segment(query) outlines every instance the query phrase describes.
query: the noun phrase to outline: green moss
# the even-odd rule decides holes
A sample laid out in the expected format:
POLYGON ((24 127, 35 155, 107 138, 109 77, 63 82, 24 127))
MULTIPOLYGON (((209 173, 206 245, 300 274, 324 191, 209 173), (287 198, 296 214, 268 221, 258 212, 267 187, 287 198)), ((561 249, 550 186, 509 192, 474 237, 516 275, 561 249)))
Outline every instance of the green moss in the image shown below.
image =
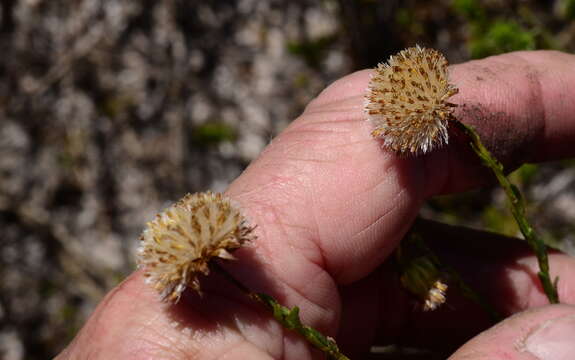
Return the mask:
POLYGON ((236 138, 234 129, 230 126, 226 124, 218 122, 208 122, 194 128, 192 135, 192 141, 197 144, 201 146, 208 146, 218 144, 225 141, 232 141, 236 138))
POLYGON ((473 37, 469 44, 470 55, 474 58, 480 58, 492 55, 508 52, 522 50, 532 50, 536 49, 536 39, 534 33, 524 28, 513 20, 498 20, 484 28, 476 25, 472 29, 473 37))
POLYGON ((480 58, 503 53, 521 50, 533 50, 537 48, 541 45, 549 45, 549 41, 544 38, 545 31, 532 21, 532 13, 525 8, 521 8, 524 10, 514 14, 512 18, 506 18, 496 17, 492 20, 487 8, 480 1, 474 0, 452 0, 452 7, 453 11, 466 20, 470 35, 467 42, 468 50, 472 58, 480 58))

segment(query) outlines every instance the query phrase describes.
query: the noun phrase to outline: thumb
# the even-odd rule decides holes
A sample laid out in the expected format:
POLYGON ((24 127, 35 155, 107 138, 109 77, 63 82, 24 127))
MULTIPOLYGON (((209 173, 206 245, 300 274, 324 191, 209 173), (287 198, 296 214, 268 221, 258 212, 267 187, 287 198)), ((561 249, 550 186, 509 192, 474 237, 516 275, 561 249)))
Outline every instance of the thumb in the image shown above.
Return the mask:
POLYGON ((448 359, 452 360, 475 360, 498 359, 523 360, 565 360, 575 358, 575 306, 569 305, 550 305, 529 310, 518 314, 505 320, 499 324, 472 339, 448 359))

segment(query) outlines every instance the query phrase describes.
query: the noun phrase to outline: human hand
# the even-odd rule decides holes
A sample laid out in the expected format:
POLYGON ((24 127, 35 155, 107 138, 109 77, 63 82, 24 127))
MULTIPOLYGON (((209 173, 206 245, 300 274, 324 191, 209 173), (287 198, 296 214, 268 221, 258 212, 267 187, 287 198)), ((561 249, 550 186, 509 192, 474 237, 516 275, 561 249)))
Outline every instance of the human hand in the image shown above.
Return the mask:
MULTIPOLYGON (((463 300, 431 313, 414 311, 389 268, 383 263, 407 231, 424 201, 433 195, 456 192, 479 185, 488 177, 464 143, 452 140, 450 146, 418 158, 401 158, 381 148, 381 144, 370 136, 371 125, 364 120, 363 99, 371 71, 360 71, 335 82, 307 107, 306 111, 269 145, 227 191, 257 227, 257 242, 234 253, 240 261, 222 264, 251 289, 271 294, 286 306, 300 306, 302 321, 337 339, 342 351, 353 358, 368 351, 370 345, 400 342, 404 345, 427 345, 441 350, 452 349, 488 325, 481 310, 463 300)), ((275 358, 296 359, 320 358, 320 354, 295 335, 281 328, 263 309, 214 274, 202 281, 204 298, 187 292, 176 306, 161 304, 158 294, 143 282, 141 271, 137 271, 106 296, 76 338, 58 359, 81 358, 257 359, 275 358)), ((519 52, 453 66, 450 70, 451 82, 461 90, 452 100, 468 107, 458 109, 457 118, 475 126, 494 153, 507 165, 575 155, 575 102, 570 91, 575 85, 575 56, 554 52, 519 52)), ((470 284, 486 291, 489 301, 505 316, 547 303, 536 278, 537 263, 522 244, 500 242, 498 254, 476 250, 483 245, 463 239, 446 248, 447 255, 462 265, 458 270, 475 275, 470 284)), ((548 358, 558 359, 575 334, 575 306, 554 305, 523 312, 473 339, 454 354, 452 359, 491 359, 505 355, 510 359, 534 359, 526 350, 545 352, 545 347, 529 342, 531 333, 542 339, 564 341, 555 349, 548 350, 548 358), (554 332, 552 327, 538 328, 552 319, 566 328, 554 332)), ((560 276, 559 295, 564 304, 574 303, 575 260, 561 254, 550 254, 552 276, 560 276)))

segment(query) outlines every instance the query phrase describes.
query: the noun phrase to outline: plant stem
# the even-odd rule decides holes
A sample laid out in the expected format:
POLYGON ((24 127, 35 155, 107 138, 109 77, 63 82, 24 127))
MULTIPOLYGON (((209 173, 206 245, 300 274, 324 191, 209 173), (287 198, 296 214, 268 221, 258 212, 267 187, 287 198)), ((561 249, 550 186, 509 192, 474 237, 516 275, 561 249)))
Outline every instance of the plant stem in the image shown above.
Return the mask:
POLYGON ((301 323, 299 316, 299 307, 288 308, 280 304, 272 297, 263 293, 256 293, 252 291, 240 282, 219 265, 214 262, 213 267, 217 270, 239 289, 249 297, 264 305, 272 314, 275 320, 279 322, 284 328, 297 332, 299 334, 315 347, 326 354, 332 359, 339 360, 349 360, 348 357, 341 353, 335 341, 330 337, 323 335, 319 331, 301 323))
POLYGON ((549 263, 548 259, 547 248, 544 242, 529 223, 526 217, 525 204, 518 188, 510 182, 504 174, 502 165, 485 147, 482 143, 476 131, 470 126, 466 125, 459 121, 454 119, 452 122, 470 138, 470 144, 472 148, 482 161, 484 165, 490 168, 495 175, 499 183, 503 188, 508 199, 511 211, 518 225, 520 230, 528 244, 534 252, 537 258, 539 266, 538 276, 541 282, 544 291, 550 303, 554 304, 559 303, 559 299, 557 291, 557 278, 552 282, 549 270, 549 263))

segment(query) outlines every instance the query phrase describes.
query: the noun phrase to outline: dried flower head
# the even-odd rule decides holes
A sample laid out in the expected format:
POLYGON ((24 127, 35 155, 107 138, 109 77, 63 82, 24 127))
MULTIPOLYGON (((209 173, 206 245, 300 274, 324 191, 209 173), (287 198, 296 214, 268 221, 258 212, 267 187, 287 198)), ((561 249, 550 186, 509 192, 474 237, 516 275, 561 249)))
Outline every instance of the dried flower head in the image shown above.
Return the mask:
POLYGON ((218 193, 205 192, 187 195, 175 204, 156 216, 154 220, 148 223, 140 238, 141 242, 137 255, 138 265, 144 269, 147 282, 160 292, 163 301, 177 302, 185 288, 189 286, 200 293, 199 274, 209 275, 209 263, 212 258, 234 259, 231 252, 254 238, 252 232, 254 228, 249 226, 237 207, 232 204, 229 199, 218 193))
POLYGON ((443 279, 447 277, 446 273, 439 269, 438 265, 430 255, 423 255, 408 260, 410 261, 403 264, 403 272, 400 278, 403 287, 413 294, 421 301, 423 310, 427 311, 436 309, 446 302, 446 293, 448 286, 443 279))
POLYGON ((427 296, 424 301, 423 308, 424 311, 429 311, 436 310, 440 306, 446 302, 446 292, 449 286, 440 280, 436 280, 433 285, 428 291, 427 296))
POLYGON ((458 89, 448 83, 447 67, 448 63, 444 56, 436 50, 423 48, 416 46, 402 51, 388 60, 387 64, 383 63, 379 64, 370 82, 366 99, 365 110, 374 125, 373 136, 377 138, 383 138, 384 146, 396 152, 417 154, 430 152, 434 147, 446 144, 448 140, 447 123, 451 119, 454 105, 447 102, 448 98, 457 93, 458 89))

